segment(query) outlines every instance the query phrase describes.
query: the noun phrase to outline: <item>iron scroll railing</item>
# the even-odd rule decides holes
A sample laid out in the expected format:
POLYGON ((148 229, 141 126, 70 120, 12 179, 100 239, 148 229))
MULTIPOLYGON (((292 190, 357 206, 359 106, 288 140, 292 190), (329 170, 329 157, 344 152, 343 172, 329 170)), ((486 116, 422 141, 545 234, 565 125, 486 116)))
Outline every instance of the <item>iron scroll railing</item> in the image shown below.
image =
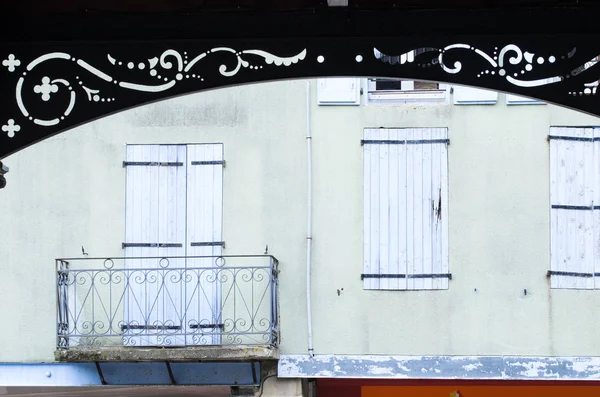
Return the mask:
POLYGON ((146 257, 63 259, 56 259, 57 295, 57 345, 58 349, 115 347, 122 346, 172 346, 233 345, 278 345, 278 262, 275 257, 265 256, 146 257))

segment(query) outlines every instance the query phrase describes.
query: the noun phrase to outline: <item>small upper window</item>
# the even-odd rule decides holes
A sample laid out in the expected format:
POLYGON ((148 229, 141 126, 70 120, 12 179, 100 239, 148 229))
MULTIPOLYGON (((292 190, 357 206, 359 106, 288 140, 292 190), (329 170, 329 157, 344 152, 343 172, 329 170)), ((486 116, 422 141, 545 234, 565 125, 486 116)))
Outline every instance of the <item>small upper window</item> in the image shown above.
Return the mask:
POLYGON ((437 103, 445 103, 447 98, 446 91, 446 85, 434 82, 408 80, 385 78, 368 79, 368 100, 375 103, 387 103, 391 102, 402 103, 428 102, 437 103))

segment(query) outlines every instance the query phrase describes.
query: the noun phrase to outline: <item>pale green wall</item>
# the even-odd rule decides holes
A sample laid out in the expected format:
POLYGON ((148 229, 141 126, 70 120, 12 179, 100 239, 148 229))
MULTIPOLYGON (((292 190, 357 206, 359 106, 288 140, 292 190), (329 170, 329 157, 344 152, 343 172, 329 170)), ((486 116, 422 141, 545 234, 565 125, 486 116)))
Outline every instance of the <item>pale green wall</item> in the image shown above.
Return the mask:
MULTIPOLYGON (((505 106, 503 93, 495 106, 473 105, 317 106, 313 83, 312 124, 314 157, 313 314, 315 352, 340 354, 541 355, 600 355, 600 348, 594 337, 600 330, 600 321, 594 315, 600 304, 600 291, 550 291, 545 274, 549 267, 548 126, 600 124, 598 119, 548 105, 505 106), (448 291, 363 291, 362 286, 362 128, 377 127, 448 127, 451 143, 449 147, 450 272, 454 275, 448 291)), ((263 254, 265 244, 280 261, 281 353, 306 353, 305 264, 306 202, 306 82, 290 81, 219 90, 177 98, 113 115, 54 137, 5 159, 10 168, 7 188, 0 191, 2 243, 0 247, 0 315, 2 319, 0 361, 52 361, 55 341, 54 257, 80 256, 82 244, 92 256, 121 256, 124 230, 124 144, 224 142, 227 165, 224 175, 224 254, 263 254)))

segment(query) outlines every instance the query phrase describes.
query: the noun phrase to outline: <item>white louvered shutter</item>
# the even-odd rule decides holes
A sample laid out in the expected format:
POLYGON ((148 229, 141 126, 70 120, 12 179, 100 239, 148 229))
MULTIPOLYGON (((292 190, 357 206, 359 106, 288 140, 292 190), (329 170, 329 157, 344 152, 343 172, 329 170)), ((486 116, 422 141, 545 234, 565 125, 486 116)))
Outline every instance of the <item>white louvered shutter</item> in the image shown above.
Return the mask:
MULTIPOLYGON (((129 269, 158 269, 160 265, 158 259, 136 259, 140 258, 185 256, 186 222, 185 200, 186 186, 186 147, 182 145, 127 145, 126 174, 126 238, 124 243, 125 257, 134 259, 126 259, 125 266, 129 269)), ((124 320, 123 331, 126 336, 125 343, 129 345, 140 346, 163 344, 178 345, 183 344, 183 339, 167 336, 181 326, 181 316, 184 299, 181 283, 174 283, 169 279, 157 278, 155 283, 144 282, 145 276, 143 271, 133 271, 125 284, 127 288, 124 295, 124 320)), ((180 267, 186 264, 170 262, 169 267, 180 267)), ((157 276, 158 272, 151 272, 151 276, 157 276)))
POLYGON ((506 101, 507 105, 525 105, 527 104, 542 105, 546 103, 534 98, 524 97, 512 94, 506 94, 506 101))
POLYGON ((498 92, 494 91, 475 88, 462 86, 454 86, 454 104, 458 105, 465 104, 496 104, 498 97, 498 92))
POLYGON ((550 274, 552 288, 579 289, 594 289, 594 273, 599 274, 598 269, 599 248, 597 242, 600 231, 600 194, 599 143, 594 139, 599 137, 597 128, 552 127, 550 133, 550 158, 551 190, 550 198, 551 208, 550 212, 551 222, 551 257, 550 274))
POLYGON ((450 275, 448 268, 447 175, 447 128, 406 128, 402 129, 365 129, 364 136, 364 269, 363 277, 365 289, 447 289, 450 275))
POLYGON ((317 100, 320 105, 360 105, 360 79, 356 78, 322 78, 317 80, 317 100))
POLYGON ((178 270, 158 274, 157 282, 144 282, 144 271, 134 271, 131 275, 125 295, 124 330, 127 344, 138 346, 166 345, 170 346, 220 344, 222 327, 221 302, 221 290, 215 258, 190 258, 196 256, 221 256, 223 247, 222 232, 223 144, 203 144, 199 145, 131 145, 127 146, 126 175, 126 239, 124 247, 127 269, 155 269, 162 265, 167 269, 188 269, 183 278, 178 277, 178 270), (159 258, 169 257, 168 262, 159 258))
POLYGON ((221 260, 216 260, 214 256, 221 256, 223 247, 222 235, 223 146, 222 144, 188 145, 187 212, 188 210, 187 246, 188 256, 210 256, 214 258, 188 259, 188 266, 199 267, 204 269, 197 273, 198 279, 198 285, 188 285, 188 306, 186 322, 194 335, 188 337, 188 344, 220 344, 223 327, 221 293, 221 281, 223 275, 219 273, 218 266, 223 264, 221 260))

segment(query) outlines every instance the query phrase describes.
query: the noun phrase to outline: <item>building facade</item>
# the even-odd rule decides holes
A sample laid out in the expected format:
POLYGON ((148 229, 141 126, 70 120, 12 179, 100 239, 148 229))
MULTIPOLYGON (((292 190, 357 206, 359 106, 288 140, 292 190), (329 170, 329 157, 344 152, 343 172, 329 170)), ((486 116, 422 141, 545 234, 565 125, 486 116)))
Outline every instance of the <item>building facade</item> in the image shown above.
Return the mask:
POLYGON ((191 361, 247 364, 248 385, 262 384, 266 394, 295 396, 321 386, 321 395, 334 395, 345 387, 371 396, 370 387, 396 387, 404 384, 368 384, 375 379, 414 379, 441 380, 590 380, 600 377, 600 348, 595 337, 600 328, 595 312, 600 303, 600 250, 597 213, 600 189, 597 118, 548 104, 500 93, 420 82, 345 78, 264 83, 183 96, 129 110, 80 126, 2 160, 10 166, 9 185, 2 192, 0 263, 2 269, 0 311, 3 320, 0 363, 103 363, 104 376, 112 370, 109 364, 131 362, 184 364, 191 361))

